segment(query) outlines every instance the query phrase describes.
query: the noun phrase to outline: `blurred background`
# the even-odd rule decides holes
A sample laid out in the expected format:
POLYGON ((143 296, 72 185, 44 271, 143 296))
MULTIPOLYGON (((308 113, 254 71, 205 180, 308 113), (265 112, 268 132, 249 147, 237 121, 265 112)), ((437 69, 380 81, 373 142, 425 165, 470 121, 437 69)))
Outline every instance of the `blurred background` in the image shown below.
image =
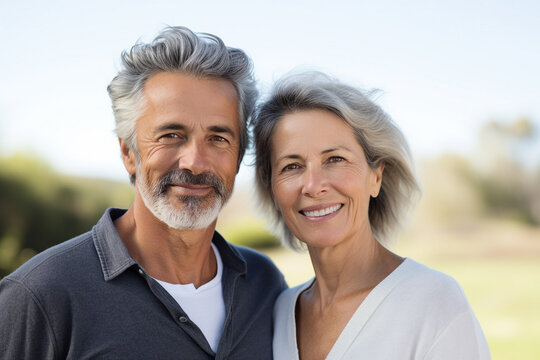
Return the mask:
MULTIPOLYGON (((540 3, 533 1, 355 1, 216 1, 177 1, 101 0, 85 3, 52 0, 47 2, 30 1, 0 2, 1 79, 0 84, 0 279, 38 252, 90 229, 108 206, 129 207, 133 194, 120 158, 106 86, 118 71, 120 51, 130 48, 137 40, 150 41, 165 25, 184 25, 195 31, 219 35, 227 45, 244 49, 252 58, 263 95, 275 79, 295 68, 319 69, 364 89, 381 89, 376 101, 393 117, 409 139, 424 195, 409 223, 391 249, 454 276, 462 285, 486 333, 494 359, 540 359, 540 181, 540 3)), ((241 168, 233 197, 219 218, 218 229, 231 241, 260 249, 273 258, 292 286, 307 280, 313 275, 308 255, 283 249, 267 228, 264 214, 258 213, 252 185, 252 156, 248 154, 241 168)))

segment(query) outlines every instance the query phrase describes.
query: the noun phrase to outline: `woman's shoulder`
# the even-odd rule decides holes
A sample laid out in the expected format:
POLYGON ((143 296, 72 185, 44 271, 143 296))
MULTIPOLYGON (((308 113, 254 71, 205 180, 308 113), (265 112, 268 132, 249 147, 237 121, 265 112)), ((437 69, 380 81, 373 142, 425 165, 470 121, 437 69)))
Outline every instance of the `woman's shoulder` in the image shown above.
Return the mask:
POLYGON ((454 312, 459 307, 462 311, 470 307, 465 294, 461 286, 453 277, 449 275, 407 258, 402 265, 402 279, 396 289, 396 296, 405 291, 411 297, 428 307, 432 306, 441 310, 445 308, 452 308, 454 312))
POLYGON ((389 304, 392 309, 400 309, 392 312, 393 316, 399 319, 399 323, 408 323, 410 327, 418 329, 410 331, 411 335, 417 333, 429 337, 428 345, 426 349, 426 358, 443 359, 489 359, 489 349, 481 328, 461 286, 454 278, 449 275, 430 268, 411 259, 406 259, 404 274, 401 283, 391 292, 389 304), (460 344, 457 348, 454 344, 460 344))
POLYGON ((306 282, 291 288, 284 290, 279 296, 276 301, 274 309, 274 314, 281 313, 287 313, 291 311, 294 311, 295 305, 299 295, 313 283, 314 279, 313 278, 306 282))
POLYGON ((403 282, 408 283, 413 283, 418 286, 422 286, 427 290, 431 289, 444 290, 451 292, 462 292, 460 285, 453 277, 447 274, 429 267, 414 260, 407 257, 403 263, 404 267, 404 272, 406 276, 404 276, 403 282))

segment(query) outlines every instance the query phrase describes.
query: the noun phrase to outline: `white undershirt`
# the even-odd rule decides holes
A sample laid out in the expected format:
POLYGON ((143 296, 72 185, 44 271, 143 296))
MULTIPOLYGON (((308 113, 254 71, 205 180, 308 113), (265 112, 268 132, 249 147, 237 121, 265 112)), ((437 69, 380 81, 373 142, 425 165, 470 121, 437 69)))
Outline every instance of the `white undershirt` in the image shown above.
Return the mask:
POLYGON ((213 351, 216 352, 220 339, 225 319, 225 308, 222 291, 222 285, 221 281, 222 277, 223 267, 222 261, 218 249, 211 243, 217 262, 217 270, 216 275, 213 279, 197 288, 192 284, 172 284, 156 279, 167 292, 173 297, 186 313, 191 320, 198 326, 204 335, 213 351))

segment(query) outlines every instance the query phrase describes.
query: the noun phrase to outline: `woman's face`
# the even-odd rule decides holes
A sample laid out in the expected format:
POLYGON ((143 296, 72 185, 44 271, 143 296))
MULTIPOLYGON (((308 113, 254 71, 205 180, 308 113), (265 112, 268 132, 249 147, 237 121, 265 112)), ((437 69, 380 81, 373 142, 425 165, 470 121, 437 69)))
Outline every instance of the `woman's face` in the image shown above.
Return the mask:
POLYGON ((273 197, 276 205, 290 229, 297 238, 312 247, 324 247, 336 245, 344 241, 371 234, 368 213, 370 196, 378 196, 382 178, 382 166, 373 170, 368 166, 363 149, 356 140, 352 128, 337 116, 327 110, 307 110, 288 114, 281 119, 274 130, 272 138, 271 164, 272 168, 271 181, 273 197))

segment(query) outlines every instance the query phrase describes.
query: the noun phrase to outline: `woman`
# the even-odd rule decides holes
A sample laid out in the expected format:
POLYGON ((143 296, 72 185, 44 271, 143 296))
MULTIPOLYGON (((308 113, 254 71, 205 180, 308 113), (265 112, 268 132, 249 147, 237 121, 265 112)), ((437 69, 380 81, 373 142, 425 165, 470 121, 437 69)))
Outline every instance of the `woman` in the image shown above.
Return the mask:
POLYGON ((256 152, 256 181, 262 204, 268 209, 281 229, 285 242, 294 248, 307 247, 315 273, 314 279, 281 294, 275 305, 274 359, 284 359, 490 359, 489 350, 483 334, 462 290, 455 280, 410 259, 405 259, 387 250, 383 245, 397 228, 419 192, 419 187, 411 168, 409 150, 402 133, 385 113, 362 92, 320 73, 310 72, 289 76, 279 81, 267 101, 260 106, 254 122, 256 152))

